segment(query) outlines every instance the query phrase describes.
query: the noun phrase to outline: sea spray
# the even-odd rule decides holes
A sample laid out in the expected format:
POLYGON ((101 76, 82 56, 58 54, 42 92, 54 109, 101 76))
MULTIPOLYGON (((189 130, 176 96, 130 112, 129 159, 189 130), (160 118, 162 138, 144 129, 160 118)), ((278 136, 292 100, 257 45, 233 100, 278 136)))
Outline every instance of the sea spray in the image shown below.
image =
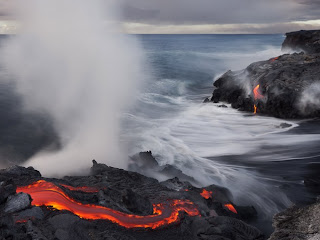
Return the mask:
POLYGON ((33 166, 48 176, 80 173, 82 169, 87 169, 90 165, 93 158, 113 166, 126 168, 126 154, 121 154, 118 137, 118 115, 131 100, 142 72, 140 67, 143 57, 136 42, 132 37, 124 35, 117 21, 119 14, 117 2, 97 0, 93 1, 79 0, 30 0, 19 2, 15 10, 21 26, 17 35, 9 39, 2 47, 2 65, 16 86, 16 92, 23 97, 25 108, 32 111, 48 114, 53 120, 54 126, 60 136, 61 146, 60 151, 42 151, 30 159, 26 164, 33 166))

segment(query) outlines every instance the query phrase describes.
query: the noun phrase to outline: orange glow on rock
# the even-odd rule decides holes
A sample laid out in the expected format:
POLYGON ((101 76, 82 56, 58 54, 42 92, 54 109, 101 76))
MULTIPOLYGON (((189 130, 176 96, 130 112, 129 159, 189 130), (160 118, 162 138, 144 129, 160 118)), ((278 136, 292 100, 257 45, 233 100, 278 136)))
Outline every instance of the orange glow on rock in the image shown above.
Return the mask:
POLYGON ((253 91, 254 95, 254 99, 256 100, 260 99, 264 97, 260 92, 259 90, 260 86, 260 84, 258 84, 254 89, 253 91))
POLYGON ((94 187, 88 187, 84 186, 80 187, 75 187, 63 184, 58 184, 72 191, 80 191, 88 193, 95 193, 99 192, 99 189, 94 187))
POLYGON ((212 193, 212 191, 208 191, 205 189, 203 189, 203 190, 200 194, 203 198, 207 199, 212 198, 213 191, 212 193))
POLYGON ((41 180, 27 186, 18 187, 16 192, 23 192, 29 194, 33 200, 31 205, 38 206, 43 206, 51 207, 58 210, 68 210, 81 218, 93 220, 102 219, 111 221, 126 228, 150 228, 155 229, 170 224, 178 222, 180 219, 180 212, 184 212, 191 216, 200 216, 200 212, 194 203, 189 200, 169 200, 164 203, 156 204, 153 205, 153 215, 146 216, 142 216, 124 213, 102 206, 89 204, 83 204, 71 198, 63 192, 63 190, 53 183, 41 180))
POLYGON ((273 62, 279 59, 279 57, 274 57, 276 58, 272 58, 271 61, 272 62, 273 62))
POLYGON ((235 208, 232 204, 227 204, 223 205, 227 208, 228 208, 228 210, 233 212, 233 213, 237 214, 237 210, 235 208))
POLYGON ((16 224, 20 223, 24 223, 28 222, 29 219, 20 219, 15 221, 16 224))
MULTIPOLYGON (((254 99, 255 101, 260 99, 263 98, 265 97, 260 93, 259 88, 260 90, 260 84, 259 84, 253 89, 254 99)), ((258 113, 257 112, 257 107, 255 103, 254 105, 254 114, 258 113)))

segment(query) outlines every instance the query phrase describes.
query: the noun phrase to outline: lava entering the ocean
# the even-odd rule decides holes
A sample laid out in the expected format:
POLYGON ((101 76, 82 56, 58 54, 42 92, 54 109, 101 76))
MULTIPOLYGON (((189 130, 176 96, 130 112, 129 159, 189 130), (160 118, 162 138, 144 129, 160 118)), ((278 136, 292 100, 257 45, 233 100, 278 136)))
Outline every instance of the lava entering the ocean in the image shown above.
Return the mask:
MULTIPOLYGON (((255 101, 261 99, 265 97, 260 93, 259 88, 260 90, 260 84, 259 84, 253 89, 254 99, 255 101)), ((255 103, 254 105, 254 114, 258 113, 257 112, 257 107, 255 103)))
POLYGON ((45 206, 54 208, 58 210, 67 210, 82 218, 93 220, 102 219, 109 220, 117 224, 126 228, 150 228, 155 229, 170 224, 178 222, 180 219, 180 212, 184 212, 191 216, 200 216, 200 212, 193 202, 189 200, 170 200, 164 203, 156 204, 153 205, 153 215, 146 216, 142 216, 123 213, 103 206, 81 203, 69 197, 61 188, 54 184, 43 180, 40 180, 35 183, 17 188, 17 192, 23 192, 29 194, 33 200, 32 203, 35 206, 45 206))
POLYGON ((264 97, 260 92, 259 90, 260 88, 260 84, 258 84, 254 89, 253 91, 254 95, 254 99, 256 100, 260 99, 264 97))

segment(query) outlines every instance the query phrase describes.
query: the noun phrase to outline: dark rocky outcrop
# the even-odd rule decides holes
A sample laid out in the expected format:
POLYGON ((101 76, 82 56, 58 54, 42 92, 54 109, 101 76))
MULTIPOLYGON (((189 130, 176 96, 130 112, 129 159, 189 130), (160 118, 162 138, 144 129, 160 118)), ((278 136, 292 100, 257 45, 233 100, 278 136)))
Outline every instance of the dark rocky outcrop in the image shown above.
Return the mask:
MULTIPOLYGON (((0 177, 3 181, 1 191, 7 194, 6 200, 0 203, 0 239, 58 239, 62 240, 75 239, 122 239, 126 240, 143 239, 184 239, 188 240, 195 239, 226 239, 230 240, 237 239, 255 240, 264 239, 262 233, 254 227, 249 225, 249 219, 255 219, 256 213, 253 207, 241 207, 232 203, 232 195, 227 189, 214 185, 204 188, 212 193, 212 197, 206 199, 200 194, 205 189, 194 187, 191 183, 174 178, 161 183, 156 180, 137 173, 110 167, 93 161, 90 176, 71 176, 60 179, 48 179, 41 177, 40 173, 32 168, 25 168, 16 166, 0 171, 0 177), (152 204, 159 203, 172 199, 189 200, 196 204, 201 216, 191 217, 181 213, 181 222, 165 226, 158 229, 128 229, 106 220, 88 220, 82 219, 68 211, 59 211, 43 206, 37 207, 33 206, 29 195, 22 193, 16 194, 15 187, 30 184, 39 180, 49 181, 60 187, 69 197, 80 203, 105 206, 125 213, 143 216, 153 214, 152 204), (237 214, 225 207, 224 203, 231 203, 238 210, 237 214), (91 187, 99 191, 85 192, 78 188, 84 186, 91 187), (68 185, 74 188, 66 187, 68 185)), ((140 161, 151 161, 151 166, 155 160, 149 152, 139 154, 141 158, 149 158, 140 161)))
MULTIPOLYGON (((271 59, 253 63, 243 70, 239 71, 228 71, 213 83, 215 88, 211 100, 212 102, 217 103, 221 101, 231 103, 231 107, 244 111, 254 112, 254 104, 257 108, 257 113, 270 115, 281 118, 311 118, 320 116, 320 86, 320 57, 320 53, 302 53, 287 54, 271 59), (262 96, 258 97, 254 95, 254 89, 259 85, 258 93, 262 96)), ((320 41, 320 37, 319 32, 313 36, 320 41)), ((290 41, 288 36, 284 44, 286 47, 290 41)), ((317 52, 316 47, 314 47, 315 52, 317 52)))
POLYGON ((286 33, 286 38, 282 46, 282 49, 286 50, 287 49, 291 49, 295 51, 303 51, 307 53, 320 53, 320 30, 308 30, 310 31, 301 30, 301 31, 286 33))
POLYGON ((275 232, 271 236, 269 240, 312 240, 316 240, 320 239, 320 200, 318 202, 309 206, 303 207, 298 207, 294 206, 281 213, 277 214, 274 218, 273 224, 275 228, 275 232))
POLYGON ((31 199, 29 195, 25 193, 17 193, 17 194, 9 196, 5 205, 4 212, 7 213, 12 213, 20 211, 30 207, 31 203, 31 199))

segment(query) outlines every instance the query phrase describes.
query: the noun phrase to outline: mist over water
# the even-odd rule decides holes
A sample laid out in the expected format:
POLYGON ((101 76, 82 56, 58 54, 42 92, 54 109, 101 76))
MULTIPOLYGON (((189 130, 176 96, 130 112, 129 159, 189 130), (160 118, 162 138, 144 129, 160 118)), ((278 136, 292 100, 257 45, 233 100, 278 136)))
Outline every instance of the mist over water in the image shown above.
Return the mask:
MULTIPOLYGON (((319 134, 312 134, 295 132, 302 123, 236 111, 227 104, 228 108, 218 107, 223 103, 217 104, 210 103, 202 104, 203 100, 213 92, 212 82, 229 69, 236 70, 243 69, 253 62, 273 58, 282 54, 280 47, 284 36, 278 35, 255 36, 251 35, 204 35, 158 36, 140 36, 148 56, 148 60, 152 66, 153 76, 137 98, 137 102, 132 110, 123 115, 122 141, 126 141, 131 155, 141 151, 152 151, 160 166, 172 165, 194 179, 197 186, 206 186, 212 184, 223 186, 231 190, 236 204, 253 205, 258 209, 260 219, 267 220, 262 225, 267 228, 266 232, 271 232, 271 220, 273 215, 287 207, 297 200, 305 200, 310 197, 307 192, 303 190, 303 181, 298 169, 291 162, 294 158, 298 160, 308 156, 310 161, 314 160, 312 146, 318 144, 319 134), (286 129, 280 126, 284 123, 288 124, 286 129), (301 193, 301 199, 295 192, 301 193)), ((169 177, 146 172, 141 169, 142 173, 164 180, 169 177)))
POLYGON ((118 118, 121 111, 127 106, 128 100, 135 92, 137 83, 142 79, 140 63, 144 60, 138 45, 132 37, 122 34, 117 21, 118 17, 118 5, 116 1, 56 0, 32 0, 19 2, 16 10, 18 18, 21 24, 18 35, 9 38, 2 46, 2 63, 8 76, 14 83, 18 94, 22 96, 24 108, 30 111, 48 115, 52 120, 59 137, 61 145, 59 150, 50 151, 45 149, 31 158, 25 165, 32 165, 47 176, 79 173, 90 166, 93 159, 118 167, 126 168, 127 162, 126 152, 120 151, 118 133, 119 129, 118 118))

